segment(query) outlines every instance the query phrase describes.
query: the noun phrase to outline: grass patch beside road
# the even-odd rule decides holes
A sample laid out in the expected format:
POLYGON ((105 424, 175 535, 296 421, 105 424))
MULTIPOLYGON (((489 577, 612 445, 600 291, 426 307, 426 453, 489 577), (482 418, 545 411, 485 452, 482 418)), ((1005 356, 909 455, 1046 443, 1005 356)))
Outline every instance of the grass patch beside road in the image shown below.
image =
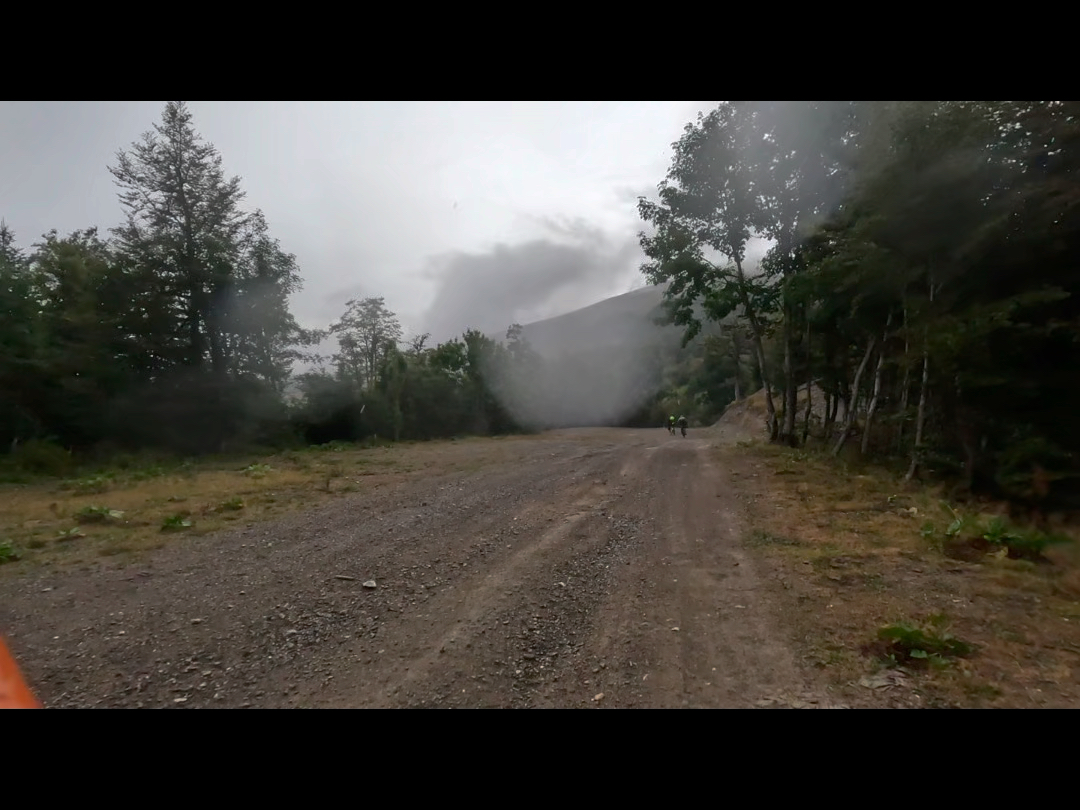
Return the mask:
POLYGON ((825 678, 855 704, 985 707, 1080 707, 1080 558, 1074 532, 1064 528, 1050 539, 1028 527, 1011 526, 991 503, 971 514, 943 501, 940 489, 902 486, 894 474, 881 468, 851 469, 827 455, 756 443, 718 449, 735 485, 749 501, 752 528, 745 543, 769 561, 788 606, 793 630, 808 662, 820 668, 825 678))
POLYGON ((478 439, 403 444, 373 448, 338 444, 268 455, 187 462, 131 464, 100 469, 73 478, 0 485, 0 573, 12 574, 31 565, 80 563, 157 548, 180 534, 201 534, 272 519, 294 511, 311 508, 346 495, 376 488, 411 476, 480 468, 523 452, 523 437, 500 440, 478 439))

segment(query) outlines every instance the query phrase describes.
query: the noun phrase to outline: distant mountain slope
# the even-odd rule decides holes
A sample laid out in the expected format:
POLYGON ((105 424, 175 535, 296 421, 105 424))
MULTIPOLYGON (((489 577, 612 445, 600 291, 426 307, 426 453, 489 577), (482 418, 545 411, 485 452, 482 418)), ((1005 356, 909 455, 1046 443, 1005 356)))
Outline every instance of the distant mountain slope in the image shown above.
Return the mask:
MULTIPOLYGON (((662 388, 663 358, 679 348, 684 331, 682 326, 660 325, 654 320, 663 314, 663 286, 651 286, 613 297, 575 311, 522 326, 524 338, 545 361, 542 378, 504 387, 503 402, 522 423, 541 428, 588 425, 619 425, 639 411, 662 388)), ((489 336, 504 342, 506 333, 489 336)))
MULTIPOLYGON (((682 326, 659 326, 652 319, 662 314, 663 286, 650 286, 607 299, 553 318, 522 325, 524 337, 540 355, 550 357, 580 350, 622 347, 633 349, 649 344, 677 345, 682 335, 682 326)), ((504 333, 490 336, 501 341, 505 339, 504 333)))

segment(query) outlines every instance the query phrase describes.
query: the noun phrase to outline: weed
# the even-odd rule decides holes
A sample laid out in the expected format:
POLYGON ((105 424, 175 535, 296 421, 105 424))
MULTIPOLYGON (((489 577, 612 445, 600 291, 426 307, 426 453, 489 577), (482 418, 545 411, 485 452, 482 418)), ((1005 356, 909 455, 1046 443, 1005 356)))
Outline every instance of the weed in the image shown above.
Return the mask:
POLYGON ((63 488, 70 489, 80 494, 100 494, 106 492, 111 489, 114 483, 114 478, 111 474, 104 473, 77 479, 63 486, 63 488))
POLYGON ((877 636, 881 652, 890 664, 929 664, 943 665, 950 658, 967 656, 975 650, 971 645, 956 638, 945 629, 947 619, 938 613, 919 625, 905 622, 890 624, 879 629, 877 636))
POLYGON ((252 478, 264 478, 272 469, 269 465, 263 464, 252 464, 242 470, 242 473, 252 478))
POLYGON ((85 533, 77 527, 73 527, 68 529, 58 531, 56 538, 58 542, 64 542, 78 539, 85 538, 85 533))
POLYGON ((167 517, 162 521, 161 531, 180 531, 192 527, 193 523, 185 514, 176 514, 167 517))
POLYGON ((322 452, 330 452, 339 453, 349 449, 353 449, 356 445, 352 443, 341 441, 333 441, 329 443, 317 446, 312 449, 322 452))
POLYGON ((934 527, 930 524, 925 524, 922 531, 923 537, 930 539, 933 545, 951 556, 966 556, 996 552, 1011 559, 1036 562, 1045 560, 1044 553, 1048 547, 1071 542, 1070 538, 1064 535, 1048 534, 1035 529, 1020 529, 1010 525, 998 515, 987 519, 961 514, 947 503, 941 502, 942 509, 951 520, 939 542, 934 527))
POLYGON ((235 497, 221 503, 218 508, 223 511, 237 511, 242 509, 246 506, 241 497, 235 497))
POLYGON ((129 476, 131 481, 136 482, 150 480, 167 475, 167 470, 160 466, 152 466, 146 468, 134 471, 129 476))
POLYGON ((16 547, 9 541, 0 541, 0 565, 17 561, 22 558, 16 547))
POLYGON ((87 506, 80 510, 76 515, 76 520, 81 524, 113 522, 122 520, 124 516, 124 512, 101 506, 87 506))
POLYGON ((983 538, 994 546, 1006 549, 1009 558, 1033 561, 1043 559, 1043 553, 1049 546, 1067 543, 1071 540, 1063 535, 1049 535, 1038 530, 1021 531, 1010 527, 999 517, 994 517, 983 533, 983 538))

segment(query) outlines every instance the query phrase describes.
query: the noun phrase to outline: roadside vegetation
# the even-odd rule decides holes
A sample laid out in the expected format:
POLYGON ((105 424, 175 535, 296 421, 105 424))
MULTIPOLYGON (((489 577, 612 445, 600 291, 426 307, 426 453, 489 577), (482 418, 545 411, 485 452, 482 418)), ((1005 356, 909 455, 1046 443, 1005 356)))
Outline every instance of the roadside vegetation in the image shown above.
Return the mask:
POLYGON ((1073 707, 1080 704, 1080 558, 1077 527, 1061 519, 1050 531, 1010 520, 1006 503, 990 501, 960 505, 949 501, 947 486, 903 482, 903 472, 880 465, 837 461, 826 448, 796 449, 758 440, 719 450, 738 490, 747 496, 752 527, 746 544, 768 559, 793 637, 805 656, 837 693, 863 705, 868 699, 886 706, 981 707, 1073 707))
POLYGON ((137 559, 141 553, 161 546, 177 535, 201 535, 238 526, 247 526, 325 504, 346 495, 398 483, 416 476, 461 472, 514 457, 521 445, 513 436, 500 441, 476 439, 369 446, 341 443, 256 456, 207 457, 194 460, 159 459, 151 463, 131 457, 74 478, 41 478, 19 485, 0 485, 0 566, 13 573, 11 563, 56 565, 83 564, 113 556, 124 562, 137 559))

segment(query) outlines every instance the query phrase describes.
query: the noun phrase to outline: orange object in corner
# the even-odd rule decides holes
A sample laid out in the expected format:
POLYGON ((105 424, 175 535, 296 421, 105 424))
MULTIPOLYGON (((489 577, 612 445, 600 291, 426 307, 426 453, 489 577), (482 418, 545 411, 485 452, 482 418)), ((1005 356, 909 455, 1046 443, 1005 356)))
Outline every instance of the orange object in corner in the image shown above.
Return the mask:
POLYGON ((0 637, 0 709, 38 709, 42 708, 25 682, 18 667, 5 642, 0 637))

